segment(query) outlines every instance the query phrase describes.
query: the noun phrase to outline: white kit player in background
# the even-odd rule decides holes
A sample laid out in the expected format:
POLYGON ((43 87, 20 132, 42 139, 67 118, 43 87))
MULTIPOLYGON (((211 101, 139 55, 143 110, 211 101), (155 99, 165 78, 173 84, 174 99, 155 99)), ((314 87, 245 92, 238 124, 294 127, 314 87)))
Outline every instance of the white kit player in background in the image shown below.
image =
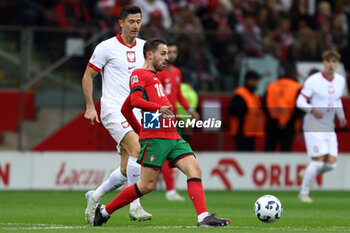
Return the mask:
POLYGON ((334 131, 334 119, 336 114, 339 121, 339 126, 344 127, 347 123, 342 104, 341 98, 345 85, 345 79, 335 71, 339 63, 341 56, 336 50, 332 49, 324 52, 322 56, 324 68, 323 72, 319 72, 312 75, 307 79, 302 90, 297 99, 297 107, 307 112, 304 118, 303 127, 307 153, 311 158, 311 162, 303 173, 302 187, 298 197, 300 201, 310 203, 314 201, 308 195, 317 175, 330 171, 335 168, 338 154, 338 146, 337 137, 334 131))
MULTIPOLYGON (((118 152, 120 152, 121 158, 120 167, 111 173, 108 179, 101 184, 96 190, 91 190, 85 194, 87 202, 87 207, 85 213, 85 218, 88 223, 92 223, 97 202, 107 193, 121 186, 127 180, 129 185, 136 183, 140 179, 141 167, 136 161, 140 151, 140 147, 137 135, 121 113, 121 108, 130 91, 129 86, 129 78, 134 69, 142 67, 144 62, 143 47, 145 41, 137 38, 141 25, 142 15, 139 6, 126 6, 121 10, 119 22, 122 32, 114 37, 104 41, 97 45, 84 74, 82 81, 83 90, 86 102, 86 111, 84 117, 89 120, 92 126, 96 120, 100 124, 93 100, 93 79, 100 71, 102 78, 101 117, 102 124, 109 132, 113 138, 118 144, 118 152)), ((152 219, 152 215, 143 210, 137 198, 130 206, 129 216, 131 220, 143 221, 152 219)), ((141 117, 140 110, 135 109, 134 114, 140 121, 141 117)))

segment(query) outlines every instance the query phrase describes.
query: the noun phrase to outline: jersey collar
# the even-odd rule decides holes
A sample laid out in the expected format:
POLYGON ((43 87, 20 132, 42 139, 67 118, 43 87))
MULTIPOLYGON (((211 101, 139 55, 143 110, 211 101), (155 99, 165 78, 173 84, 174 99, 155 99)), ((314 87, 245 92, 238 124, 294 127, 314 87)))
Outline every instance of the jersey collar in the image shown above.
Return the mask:
POLYGON ((334 73, 331 79, 328 79, 323 71, 322 73, 321 71, 322 76, 329 82, 332 82, 334 79, 334 73))
POLYGON ((136 46, 136 39, 135 42, 133 43, 134 44, 130 46, 126 44, 123 40, 121 36, 121 33, 118 33, 116 37, 119 42, 125 46, 129 48, 132 48, 136 46))

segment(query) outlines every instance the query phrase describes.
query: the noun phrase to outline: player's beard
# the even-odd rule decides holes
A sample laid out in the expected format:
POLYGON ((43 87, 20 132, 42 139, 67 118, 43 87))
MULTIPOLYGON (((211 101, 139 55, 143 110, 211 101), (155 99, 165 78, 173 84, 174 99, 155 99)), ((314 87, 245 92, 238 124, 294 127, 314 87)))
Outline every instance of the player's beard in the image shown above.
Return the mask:
POLYGON ((155 69, 158 73, 158 71, 162 71, 165 67, 164 63, 162 62, 160 63, 154 64, 155 69))

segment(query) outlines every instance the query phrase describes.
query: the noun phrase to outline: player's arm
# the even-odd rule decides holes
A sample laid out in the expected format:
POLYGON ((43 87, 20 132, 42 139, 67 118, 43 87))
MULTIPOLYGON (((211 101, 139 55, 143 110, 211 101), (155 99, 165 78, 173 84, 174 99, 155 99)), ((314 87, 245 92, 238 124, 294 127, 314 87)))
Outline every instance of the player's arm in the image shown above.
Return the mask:
POLYGON ((308 113, 310 112, 311 113, 317 118, 321 118, 323 117, 323 113, 318 109, 313 106, 309 103, 308 102, 310 99, 313 93, 311 80, 309 79, 305 82, 304 86, 300 92, 297 99, 296 106, 300 109, 308 113))
POLYGON ((339 121, 339 126, 341 127, 345 127, 347 125, 347 121, 345 117, 345 113, 344 112, 342 103, 341 98, 339 98, 336 103, 336 112, 335 110, 338 119, 339 121))
POLYGON ((134 107, 142 109, 144 111, 160 111, 161 114, 162 112, 162 116, 166 118, 171 119, 175 117, 173 113, 172 112, 172 106, 162 106, 156 103, 148 101, 144 99, 143 94, 141 89, 133 89, 131 94, 130 97, 130 102, 132 107, 134 107))
POLYGON ((124 116, 133 129, 137 134, 140 134, 141 128, 141 127, 138 121, 133 113, 133 108, 131 104, 131 100, 130 96, 128 96, 123 105, 121 111, 124 116))
POLYGON ((96 120, 96 122, 100 123, 97 112, 95 108, 94 102, 93 99, 93 78, 99 73, 95 69, 89 66, 88 65, 85 71, 82 80, 82 86, 86 104, 86 110, 84 116, 87 120, 89 120, 91 125, 93 125, 95 120, 96 120))
POLYGON ((200 118, 198 113, 192 108, 190 106, 188 102, 184 96, 183 95, 179 86, 178 95, 177 93, 177 98, 180 104, 191 114, 194 119, 199 120, 199 118, 200 118))

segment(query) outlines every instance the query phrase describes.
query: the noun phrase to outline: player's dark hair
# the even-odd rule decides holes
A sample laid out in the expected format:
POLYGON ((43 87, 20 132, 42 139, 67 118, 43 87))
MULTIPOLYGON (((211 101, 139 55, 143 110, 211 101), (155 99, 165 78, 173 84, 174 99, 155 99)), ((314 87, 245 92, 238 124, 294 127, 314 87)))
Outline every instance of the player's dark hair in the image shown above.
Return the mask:
POLYGON ((145 42, 143 49, 144 58, 146 59, 146 53, 149 51, 155 52, 157 49, 159 44, 162 44, 167 45, 167 41, 163 39, 159 38, 152 38, 154 39, 150 39, 145 42))
POLYGON ((129 14, 136 14, 140 13, 142 17, 142 13, 140 7, 135 5, 129 5, 124 7, 123 7, 120 12, 119 17, 120 20, 122 20, 126 19, 129 14))
POLYGON ((340 53, 334 48, 331 48, 331 49, 324 51, 322 55, 322 59, 324 60, 328 60, 332 58, 335 58, 338 62, 341 58, 341 57, 340 53))

